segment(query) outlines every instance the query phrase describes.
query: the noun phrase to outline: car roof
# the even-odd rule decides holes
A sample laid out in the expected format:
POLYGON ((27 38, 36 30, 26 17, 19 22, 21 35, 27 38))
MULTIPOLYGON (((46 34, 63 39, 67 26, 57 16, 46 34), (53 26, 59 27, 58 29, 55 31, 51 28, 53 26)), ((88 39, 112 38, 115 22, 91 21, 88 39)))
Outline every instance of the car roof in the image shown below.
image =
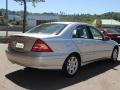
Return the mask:
POLYGON ((65 24, 70 24, 68 25, 73 24, 79 24, 84 25, 88 25, 93 26, 90 24, 79 22, 50 22, 52 23, 65 24))

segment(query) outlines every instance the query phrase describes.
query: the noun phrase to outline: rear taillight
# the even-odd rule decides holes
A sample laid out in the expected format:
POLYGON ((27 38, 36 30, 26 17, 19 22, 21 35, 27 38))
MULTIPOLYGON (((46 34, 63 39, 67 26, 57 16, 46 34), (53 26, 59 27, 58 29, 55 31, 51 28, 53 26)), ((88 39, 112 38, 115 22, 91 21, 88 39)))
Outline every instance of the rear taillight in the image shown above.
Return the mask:
POLYGON ((43 41, 39 39, 37 39, 34 44, 31 50, 31 51, 36 52, 53 52, 53 50, 43 41))

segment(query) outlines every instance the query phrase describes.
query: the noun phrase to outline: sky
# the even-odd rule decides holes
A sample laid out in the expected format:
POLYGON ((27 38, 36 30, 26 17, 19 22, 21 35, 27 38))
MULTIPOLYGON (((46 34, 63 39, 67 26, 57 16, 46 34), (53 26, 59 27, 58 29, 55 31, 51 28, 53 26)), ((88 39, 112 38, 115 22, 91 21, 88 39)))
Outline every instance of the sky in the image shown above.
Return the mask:
MULTIPOLYGON (((120 12, 120 0, 46 0, 46 2, 38 3, 37 3, 35 8, 34 6, 33 8, 32 3, 28 3, 27 6, 27 10, 30 12, 37 13, 50 12, 59 13, 61 11, 66 13, 64 14, 88 14, 86 13, 93 14, 100 14, 108 12, 120 12)), ((17 11, 22 10, 23 10, 23 6, 22 6, 18 3, 13 0, 8 0, 9 4, 8 8, 11 10, 17 11)), ((5 8, 5 1, 7 0, 0 0, 0 8, 5 8)))

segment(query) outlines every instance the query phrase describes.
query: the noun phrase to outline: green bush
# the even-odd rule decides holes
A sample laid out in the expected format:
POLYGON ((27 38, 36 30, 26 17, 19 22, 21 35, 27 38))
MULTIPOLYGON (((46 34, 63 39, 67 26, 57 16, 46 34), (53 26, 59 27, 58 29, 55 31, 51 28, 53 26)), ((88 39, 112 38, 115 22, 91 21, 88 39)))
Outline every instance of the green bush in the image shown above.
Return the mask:
POLYGON ((22 21, 20 19, 19 21, 13 20, 9 20, 9 23, 13 25, 22 25, 22 21))
POLYGON ((7 20, 3 19, 0 19, 0 24, 6 25, 7 24, 7 20))

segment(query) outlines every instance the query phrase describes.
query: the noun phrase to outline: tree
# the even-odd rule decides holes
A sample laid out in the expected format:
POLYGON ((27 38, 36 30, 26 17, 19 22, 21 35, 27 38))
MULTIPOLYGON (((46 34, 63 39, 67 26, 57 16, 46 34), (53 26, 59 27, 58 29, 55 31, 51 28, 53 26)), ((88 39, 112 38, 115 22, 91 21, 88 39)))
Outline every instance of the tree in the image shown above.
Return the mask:
POLYGON ((26 22, 27 10, 27 2, 32 2, 34 7, 36 3, 41 2, 45 2, 45 0, 15 0, 13 1, 20 2, 22 6, 22 3, 24 5, 24 9, 23 20, 23 34, 26 30, 26 22))
POLYGON ((101 19, 97 19, 96 27, 101 28, 102 27, 102 23, 101 19))
MULTIPOLYGON (((8 25, 8 0, 6 0, 6 7, 5 18, 8 25)), ((6 30, 6 39, 8 36, 8 30, 6 30)))
POLYGON ((0 11, 0 16, 2 16, 2 11, 0 11))
POLYGON ((97 28, 101 28, 102 27, 102 23, 101 19, 95 19, 93 23, 91 23, 97 27, 97 28))

